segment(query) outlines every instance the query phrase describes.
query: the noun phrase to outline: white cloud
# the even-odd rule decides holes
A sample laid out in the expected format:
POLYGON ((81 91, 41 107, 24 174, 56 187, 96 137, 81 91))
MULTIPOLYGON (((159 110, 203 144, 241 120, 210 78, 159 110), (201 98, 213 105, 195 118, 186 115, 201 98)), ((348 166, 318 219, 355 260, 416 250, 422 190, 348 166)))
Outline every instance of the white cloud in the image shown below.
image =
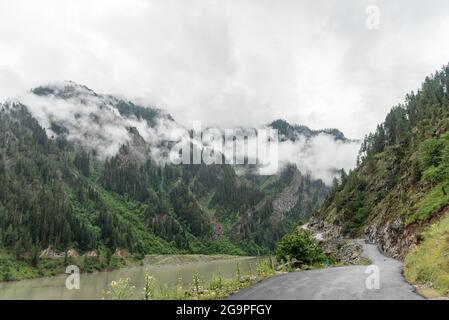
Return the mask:
MULTIPOLYGON (((169 153, 178 152, 170 145, 182 140, 178 137, 174 140, 173 133, 180 131, 188 138, 189 133, 183 126, 162 115, 156 118, 156 125, 149 125, 146 120, 138 119, 134 116, 122 116, 113 105, 117 102, 116 98, 109 96, 97 95, 87 88, 71 83, 62 82, 53 84, 49 86, 56 94, 41 96, 28 92, 20 96, 18 100, 23 103, 46 131, 49 137, 56 137, 58 133, 56 129, 52 130, 54 124, 64 128, 67 139, 76 144, 95 150, 102 160, 116 154, 121 146, 132 142, 133 137, 128 128, 135 127, 148 146, 149 150, 143 145, 136 150, 138 156, 150 156, 158 163, 169 161, 169 153), (69 92, 73 93, 70 98, 59 98, 60 94, 66 96, 69 92), (149 154, 141 154, 149 151, 149 154)), ((338 170, 342 168, 348 170, 354 167, 359 143, 336 140, 333 136, 324 133, 310 138, 297 134, 295 141, 281 139, 276 148, 267 144, 265 152, 255 150, 261 147, 260 135, 263 131, 253 129, 245 130, 241 128, 227 131, 228 137, 226 141, 222 130, 215 128, 205 128, 201 126, 193 137, 199 141, 189 139, 189 143, 193 142, 198 148, 203 150, 202 161, 207 163, 205 146, 209 146, 216 152, 222 153, 235 164, 240 155, 242 162, 245 156, 250 158, 259 165, 259 174, 273 174, 280 171, 288 164, 295 164, 302 173, 310 173, 313 178, 322 180, 329 185, 338 170), (240 143, 235 144, 235 153, 228 143, 232 143, 234 136, 239 138, 240 143), (210 142, 208 136, 214 137, 210 142), (248 138, 245 144, 244 136, 248 138)))
POLYGON ((129 134, 126 128, 129 124, 118 114, 117 110, 109 106, 103 107, 99 100, 94 97, 90 97, 86 100, 82 102, 76 98, 66 100, 49 97, 40 97, 30 93, 22 96, 20 100, 46 130, 49 137, 58 135, 51 130, 51 123, 55 123, 63 126, 68 130, 68 140, 88 147, 97 150, 100 156, 104 158, 112 156, 116 154, 121 146, 130 140, 129 134))
POLYGON ((279 144, 279 160, 282 166, 293 162, 301 172, 311 174, 312 178, 320 179, 328 185, 330 185, 338 170, 344 169, 347 171, 354 168, 356 164, 356 156, 361 144, 357 142, 344 142, 339 140, 335 140, 333 136, 325 134, 320 134, 307 140, 304 136, 299 136, 299 139, 294 142, 288 140, 279 144))
POLYGON ((430 3, 423 1, 353 0, 281 1, 255 0, 229 1, 207 0, 131 0, 126 2, 115 0, 43 0, 38 2, 22 0, 0 0, 0 99, 16 95, 34 86, 51 81, 70 80, 87 85, 100 92, 119 93, 168 109, 178 121, 188 125, 195 119, 211 125, 217 124, 223 127, 258 126, 279 117, 316 128, 337 127, 350 137, 360 138, 382 120, 390 107, 401 101, 406 92, 417 88, 425 76, 448 62, 449 42, 448 1, 437 0, 430 3), (375 4, 380 8, 380 31, 370 31, 365 28, 366 6, 375 4))
POLYGON ((20 95, 17 100, 23 103, 46 131, 49 137, 56 137, 59 133, 52 131, 52 123, 67 129, 67 140, 96 151, 100 158, 104 159, 115 155, 121 146, 131 141, 133 137, 129 132, 129 128, 136 128, 140 135, 150 147, 150 155, 156 160, 160 160, 162 151, 161 144, 169 139, 170 132, 179 125, 161 116, 156 119, 156 126, 149 126, 146 120, 138 119, 134 116, 126 117, 122 116, 117 109, 112 106, 111 97, 94 95, 86 89, 73 84, 63 83, 51 84, 52 88, 60 88, 66 85, 75 86, 77 91, 81 95, 65 99, 58 98, 52 95, 44 96, 39 96, 30 92, 20 95))

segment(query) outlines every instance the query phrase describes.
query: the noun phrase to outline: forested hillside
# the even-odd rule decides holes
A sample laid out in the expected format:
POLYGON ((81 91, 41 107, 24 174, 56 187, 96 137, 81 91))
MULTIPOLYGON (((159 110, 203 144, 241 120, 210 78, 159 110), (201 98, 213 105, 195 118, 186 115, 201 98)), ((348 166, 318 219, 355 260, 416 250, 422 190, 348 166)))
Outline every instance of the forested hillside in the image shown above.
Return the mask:
POLYGON ((404 102, 392 108, 381 125, 380 123, 375 132, 366 136, 361 147, 358 167, 348 173, 342 172, 339 180, 335 179, 333 188, 323 206, 314 216, 312 224, 325 230, 328 237, 346 236, 351 237, 365 236, 370 240, 378 244, 382 250, 395 257, 405 258, 405 273, 411 281, 426 284, 431 284, 445 294, 449 287, 449 269, 447 263, 447 253, 449 248, 447 238, 448 229, 449 173, 449 65, 443 69, 426 78, 420 89, 407 95, 404 102))
MULTIPOLYGON (((308 218, 324 200, 329 187, 308 172, 300 172, 294 164, 286 165, 277 175, 259 176, 248 166, 241 166, 238 171, 231 165, 175 165, 158 161, 158 156, 166 154, 170 144, 166 139, 166 132, 176 124, 171 116, 159 109, 141 106, 117 97, 97 94, 88 88, 70 82, 60 86, 46 86, 33 89, 24 101, 12 100, 1 104, 0 123, 0 255, 5 254, 18 260, 35 261, 37 257, 51 251, 63 254, 69 250, 82 254, 109 256, 115 252, 126 252, 139 255, 151 253, 200 253, 261 254, 274 250, 277 241, 297 223, 308 218)), ((284 121, 277 121, 277 126, 299 130, 296 134, 308 138, 322 133, 338 139, 346 139, 339 130, 313 131, 303 126, 292 126, 284 121)), ((286 131, 281 139, 295 139, 295 135, 286 131)))

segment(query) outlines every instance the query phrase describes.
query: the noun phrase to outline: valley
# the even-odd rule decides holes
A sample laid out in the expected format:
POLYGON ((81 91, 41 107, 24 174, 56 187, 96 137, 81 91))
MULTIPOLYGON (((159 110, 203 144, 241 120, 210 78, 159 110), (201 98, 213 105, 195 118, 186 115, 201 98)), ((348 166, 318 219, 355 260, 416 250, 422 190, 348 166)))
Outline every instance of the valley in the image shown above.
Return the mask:
MULTIPOLYGON (((312 266, 338 262, 338 248, 327 252, 322 242, 363 237, 389 257, 404 262, 404 276, 414 284, 433 290, 444 297, 449 287, 446 250, 449 156, 449 95, 449 66, 426 78, 419 91, 406 95, 405 102, 393 107, 376 131, 363 138, 355 167, 346 170, 336 165, 317 166, 317 141, 324 140, 343 150, 361 142, 347 138, 337 129, 314 130, 279 119, 267 125, 279 133, 280 169, 276 174, 261 175, 258 165, 198 164, 177 165, 169 162, 171 146, 176 142, 169 139, 170 131, 180 127, 173 117, 161 109, 140 105, 116 96, 98 94, 84 86, 69 82, 34 88, 20 99, 2 102, 0 117, 0 262, 0 280, 7 281, 55 275, 70 261, 78 263, 82 272, 113 270, 139 263, 147 255, 184 255, 188 254, 248 256, 261 256, 276 253, 279 261, 292 268, 308 259, 312 266), (314 239, 300 227, 305 221, 319 236, 314 239), (291 253, 299 243, 307 245, 302 253, 291 253), (292 155, 305 154, 300 161, 292 155)), ((191 140, 192 145, 207 148, 201 141, 191 140)), ((364 246, 366 252, 374 252, 373 246, 364 246)))
MULTIPOLYGON (((9 100, 1 104, 0 123, 0 280, 8 281, 58 274, 69 261, 77 262, 82 272, 112 270, 135 263, 148 254, 209 254, 262 255, 274 252, 277 241, 300 221, 308 219, 324 200, 329 188, 325 182, 306 167, 300 171, 301 164, 289 159, 276 174, 260 175, 256 164, 235 165, 205 164, 177 165, 169 162, 170 148, 176 141, 170 140, 170 132, 182 127, 169 114, 158 108, 140 105, 116 96, 98 94, 86 87, 69 81, 35 88, 16 99, 9 100)), ((323 137, 341 147, 356 145, 336 129, 312 130, 304 126, 292 125, 282 119, 268 125, 280 132, 280 146, 292 152, 307 152, 316 148, 314 139, 323 137)), ((339 169, 326 164, 329 174, 339 169)))
POLYGON ((323 300, 373 300, 415 300, 408 306, 392 307, 398 318, 425 308, 436 312, 435 303, 417 300, 449 300, 449 1, 439 0, 313 1, 299 0, 269 1, 151 0, 113 1, 0 0, 0 299, 16 316, 25 311, 45 311, 45 317, 66 315, 65 303, 51 303, 26 300, 98 300, 87 303, 102 316, 126 317, 140 306, 149 316, 202 318, 247 317, 300 318, 308 308, 321 317, 356 316, 386 310, 380 301, 360 311, 323 300))

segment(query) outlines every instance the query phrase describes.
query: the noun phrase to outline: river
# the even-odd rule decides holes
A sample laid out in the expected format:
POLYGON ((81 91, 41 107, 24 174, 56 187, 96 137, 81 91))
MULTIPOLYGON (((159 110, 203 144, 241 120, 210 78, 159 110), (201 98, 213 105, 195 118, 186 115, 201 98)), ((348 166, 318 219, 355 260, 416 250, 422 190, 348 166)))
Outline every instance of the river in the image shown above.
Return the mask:
POLYGON ((72 299, 76 300, 91 299, 100 299, 103 290, 107 290, 110 283, 121 278, 130 278, 130 282, 136 287, 136 298, 138 298, 144 286, 145 280, 145 272, 148 271, 156 279, 158 284, 167 285, 171 287, 177 284, 180 277, 186 285, 192 282, 193 273, 197 272, 202 280, 208 281, 215 275, 220 274, 224 278, 228 279, 235 278, 237 265, 238 264, 242 274, 250 271, 255 272, 257 264, 263 258, 253 257, 231 257, 216 259, 198 259, 186 262, 181 259, 174 259, 170 262, 159 261, 155 263, 151 257, 146 259, 144 266, 125 268, 113 271, 105 272, 100 272, 80 275, 80 290, 70 290, 66 288, 65 283, 67 275, 63 275, 47 278, 40 278, 27 280, 8 282, 0 282, 0 299, 12 299, 63 300, 72 299))

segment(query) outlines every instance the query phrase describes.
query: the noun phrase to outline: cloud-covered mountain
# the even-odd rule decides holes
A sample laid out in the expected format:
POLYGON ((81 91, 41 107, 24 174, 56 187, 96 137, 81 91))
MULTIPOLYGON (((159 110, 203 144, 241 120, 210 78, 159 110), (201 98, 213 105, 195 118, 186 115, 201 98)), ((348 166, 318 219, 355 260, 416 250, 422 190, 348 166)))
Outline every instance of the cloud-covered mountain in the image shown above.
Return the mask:
POLYGON ((134 136, 130 128, 135 128, 141 137, 150 145, 153 152, 152 157, 157 158, 161 155, 157 153, 169 138, 170 131, 174 129, 177 125, 170 115, 159 109, 148 106, 137 105, 130 101, 118 96, 98 94, 86 87, 72 82, 61 82, 35 88, 15 100, 24 105, 39 122, 42 127, 46 130, 48 137, 63 137, 70 141, 92 150, 103 160, 116 154, 121 146, 131 141, 134 136))
MULTIPOLYGON (((103 160, 116 155, 122 145, 130 142, 137 133, 149 147, 145 156, 150 156, 156 163, 164 163, 168 161, 170 148, 176 141, 172 141, 172 132, 177 129, 191 129, 182 127, 169 113, 155 107, 138 104, 123 97, 115 95, 98 94, 87 87, 68 81, 45 85, 35 88, 13 100, 24 105, 39 122, 50 138, 64 137, 69 141, 94 151, 97 156, 103 160)), ((290 164, 295 164, 301 172, 310 174, 314 179, 320 179, 329 185, 334 177, 342 168, 348 170, 355 166, 356 156, 359 146, 358 141, 348 139, 337 129, 314 130, 302 125, 292 125, 284 120, 277 120, 261 128, 270 127, 279 131, 279 164, 281 169, 290 164)), ((201 142, 196 141, 196 145, 205 148, 201 142)))
MULTIPOLYGON (((337 169, 350 167, 355 160, 355 144, 336 129, 316 131, 279 121, 263 126, 279 130, 279 170, 268 175, 260 175, 261 165, 196 164, 176 165, 168 160, 174 144, 173 132, 182 129, 189 134, 189 128, 183 128, 171 115, 157 108, 139 104, 119 96, 99 94, 84 86, 71 82, 63 82, 35 88, 21 96, 1 104, 0 123, 0 239, 7 251, 17 251, 19 256, 51 247, 59 252, 70 248, 83 252, 124 249, 136 253, 171 253, 175 252, 252 254, 273 250, 276 242, 300 220, 309 217, 322 203, 329 189, 328 185, 337 169)), ((191 141, 204 150, 209 144, 192 135, 191 141)), ((231 157, 224 149, 222 156, 231 157)))

